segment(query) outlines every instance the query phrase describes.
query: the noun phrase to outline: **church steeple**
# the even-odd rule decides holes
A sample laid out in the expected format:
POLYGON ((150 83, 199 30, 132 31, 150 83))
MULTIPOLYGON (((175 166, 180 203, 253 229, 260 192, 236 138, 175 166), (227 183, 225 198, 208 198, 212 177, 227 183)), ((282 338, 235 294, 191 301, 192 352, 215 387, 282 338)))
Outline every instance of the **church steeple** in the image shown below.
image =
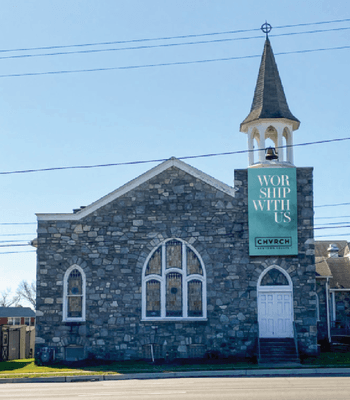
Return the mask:
MULTIPOLYGON (((270 42, 267 33, 271 30, 271 26, 267 23, 262 26, 262 30, 266 33, 266 39, 253 100, 250 112, 240 126, 240 131, 248 134, 248 146, 249 150, 253 150, 254 141, 257 142, 259 150, 259 164, 263 163, 268 165, 272 161, 266 161, 265 154, 265 139, 271 139, 274 143, 278 153, 278 160, 273 163, 293 164, 293 160, 292 147, 287 147, 286 152, 282 147, 285 138, 286 145, 292 145, 292 137, 293 131, 298 129, 300 124, 299 120, 292 114, 288 106, 286 98, 270 42)), ((254 151, 249 152, 249 165, 254 165, 254 151)))

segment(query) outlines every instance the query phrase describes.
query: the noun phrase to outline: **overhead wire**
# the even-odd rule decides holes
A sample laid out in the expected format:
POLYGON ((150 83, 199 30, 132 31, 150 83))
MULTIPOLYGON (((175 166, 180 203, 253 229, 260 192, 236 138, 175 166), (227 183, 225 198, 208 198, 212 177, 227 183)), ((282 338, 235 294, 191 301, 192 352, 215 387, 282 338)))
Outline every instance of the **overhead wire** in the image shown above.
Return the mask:
MULTIPOLYGON (((31 76, 52 75, 63 74, 78 73, 97 72, 117 70, 124 70, 170 66, 181 65, 188 65, 192 64, 205 63, 236 60, 253 58, 262 57, 259 53, 258 55, 254 55, 231 57, 211 59, 198 60, 192 61, 183 61, 164 63, 153 64, 133 65, 129 66, 107 67, 87 69, 69 70, 50 71, 40 72, 21 73, 11 74, 4 74, 0 75, 0 78, 7 78, 18 77, 31 76)), ((320 51, 339 50, 350 49, 350 46, 345 46, 326 48, 310 49, 295 51, 275 53, 275 55, 283 55, 296 54, 316 52, 320 51)))
POLYGON ((350 205, 350 203, 346 202, 348 203, 341 203, 331 204, 319 205, 315 205, 314 208, 327 207, 345 206, 346 206, 350 205))
POLYGON ((327 216, 325 217, 314 217, 314 219, 331 219, 346 218, 350 218, 350 216, 327 216))
MULTIPOLYGON (((129 165, 145 164, 149 163, 162 162, 169 160, 168 158, 159 158, 161 159, 142 160, 132 161, 113 163, 101 164, 87 165, 67 166, 53 167, 33 169, 22 170, 6 171, 0 171, 0 175, 8 175, 17 174, 32 173, 53 171, 60 170, 83 169, 87 169, 118 166, 129 165)), ((242 154, 261 151, 260 149, 245 150, 241 150, 229 152, 214 153, 210 153, 198 155, 184 156, 177 157, 178 160, 185 160, 192 159, 205 158, 217 156, 221 156, 242 154)), ((350 140, 350 137, 346 137, 344 138, 327 139, 318 141, 300 143, 291 145, 279 146, 275 149, 281 149, 293 147, 299 147, 312 145, 346 141, 350 140)), ((314 206, 317 207, 324 207, 322 206, 314 206)))
MULTIPOLYGON (((4 74, 0 75, 0 78, 8 78, 30 76, 55 75, 62 74, 82 73, 121 70, 140 69, 145 68, 164 67, 169 66, 184 65, 199 64, 224 61, 229 61, 253 58, 262 57, 259 53, 257 55, 253 55, 208 59, 189 61, 180 61, 164 63, 134 65, 125 66, 93 68, 89 69, 65 70, 52 71, 36 72, 18 73, 12 74, 4 74)), ((301 50, 285 52, 275 53, 275 56, 282 55, 297 54, 317 52, 325 51, 338 50, 350 49, 350 45, 344 45, 346 46, 330 47, 326 48, 310 49, 301 50)))
POLYGON ((348 233, 339 234, 333 235, 315 235, 315 237, 332 237, 345 236, 349 236, 350 238, 350 232, 348 233))
MULTIPOLYGON (((257 39, 261 39, 262 35, 254 36, 234 38, 229 38, 209 40, 186 42, 174 43, 170 43, 151 45, 146 45, 130 47, 124 47, 101 49, 94 49, 84 50, 70 51, 51 53, 29 54, 25 54, 6 56, 0 56, 0 60, 11 59, 25 58, 42 57, 46 57, 67 55, 84 54, 90 54, 106 52, 122 51, 129 50, 141 50, 157 48, 175 47, 182 46, 205 44, 221 43, 226 42, 246 40, 257 39)), ((322 30, 318 30, 299 32, 294 32, 278 34, 273 34, 269 37, 277 37, 321 33, 333 31, 337 31, 350 30, 350 27, 343 27, 339 28, 333 28, 322 30)))
POLYGON ((32 225, 37 223, 35 222, 4 222, 0 223, 0 225, 32 225))
POLYGON ((337 226, 341 226, 345 224, 350 224, 350 221, 346 221, 348 222, 340 222, 328 223, 320 224, 322 223, 317 224, 317 223, 313 225, 316 226, 328 226, 326 225, 330 226, 328 225, 337 226))
POLYGON ((36 251, 35 250, 31 251, 30 250, 26 251, 14 251, 4 252, 0 252, 0 255, 5 254, 15 254, 30 253, 36 253, 36 251))
MULTIPOLYGON (((224 31, 195 34, 180 35, 174 36, 169 36, 150 38, 144 38, 112 41, 98 42, 84 43, 80 44, 60 45, 47 46, 23 48, 7 49, 0 49, 0 53, 12 52, 27 51, 50 50, 68 48, 99 46, 105 45, 118 44, 138 43, 140 42, 159 41, 172 40, 211 36, 235 34, 241 33, 254 32, 260 31, 260 28, 254 28, 250 29, 244 29, 224 31)), ((340 23, 350 22, 350 18, 344 18, 346 19, 342 19, 303 23, 285 25, 275 26, 274 25, 273 29, 281 29, 302 27, 309 26, 340 23)))

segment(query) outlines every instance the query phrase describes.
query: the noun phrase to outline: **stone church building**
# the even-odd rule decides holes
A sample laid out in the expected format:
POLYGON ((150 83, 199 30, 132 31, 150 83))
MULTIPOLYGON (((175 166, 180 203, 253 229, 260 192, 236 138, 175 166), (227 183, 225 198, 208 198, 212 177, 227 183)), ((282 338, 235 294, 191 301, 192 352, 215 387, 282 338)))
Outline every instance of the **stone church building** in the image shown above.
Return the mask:
POLYGON ((233 188, 175 158, 171 158, 90 205, 68 214, 38 214, 37 263, 37 355, 43 347, 54 348, 57 359, 74 360, 95 357, 120 360, 137 359, 220 357, 263 357, 263 348, 278 343, 288 347, 291 343, 297 357, 317 353, 316 280, 313 234, 313 168, 296 167, 293 163, 293 133, 300 125, 289 109, 269 39, 265 43, 251 110, 239 129, 248 137, 249 167, 235 171, 233 188), (275 144, 266 150, 267 142, 275 144))

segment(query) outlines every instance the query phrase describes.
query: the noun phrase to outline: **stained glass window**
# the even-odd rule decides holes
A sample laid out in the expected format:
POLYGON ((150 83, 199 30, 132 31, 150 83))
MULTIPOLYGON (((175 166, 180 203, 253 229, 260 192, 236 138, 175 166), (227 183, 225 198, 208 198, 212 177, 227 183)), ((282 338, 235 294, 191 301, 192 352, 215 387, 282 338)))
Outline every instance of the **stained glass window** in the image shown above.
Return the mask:
POLYGON ((197 252, 190 245, 183 241, 178 239, 170 239, 159 245, 151 254, 144 268, 143 299, 143 318, 148 319, 158 318, 162 319, 180 318, 184 319, 189 318, 202 318, 206 317, 205 291, 206 291, 204 267, 197 252))
POLYGON ((152 279, 154 280, 147 281, 146 286, 146 305, 147 303, 146 316, 149 317, 160 317, 161 310, 160 306, 161 302, 160 295, 160 282, 157 280, 152 279))
POLYGON ((63 310, 63 316, 64 320, 82 320, 84 316, 85 288, 84 287, 83 271, 78 267, 76 268, 72 268, 68 270, 65 276, 64 288, 65 292, 65 300, 63 310))
POLYGON ((168 273, 166 279, 166 316, 181 317, 182 315, 182 275, 178 273, 168 273))
POLYGON ((282 272, 275 268, 272 268, 265 274, 261 282, 261 286, 272 286, 289 285, 289 283, 286 277, 282 272))
POLYGON ((201 317, 202 315, 202 282, 198 280, 192 280, 188 282, 188 316, 191 317, 201 317))

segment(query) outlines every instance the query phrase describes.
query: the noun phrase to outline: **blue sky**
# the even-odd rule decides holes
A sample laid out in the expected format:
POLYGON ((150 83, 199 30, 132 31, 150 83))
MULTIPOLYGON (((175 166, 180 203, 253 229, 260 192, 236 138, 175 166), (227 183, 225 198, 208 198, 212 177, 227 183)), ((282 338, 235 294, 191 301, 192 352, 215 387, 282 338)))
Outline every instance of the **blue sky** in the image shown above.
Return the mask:
MULTIPOLYGON (((237 34, 213 35, 190 38, 45 50, 32 50, 0 53, 0 172, 63 166, 90 165, 165 158, 243 150, 247 148, 247 136, 239 131, 239 125, 249 113, 265 37, 259 30, 237 34), (249 56, 257 57, 202 63, 93 72, 10 77, 4 75, 148 65, 249 56), (252 36, 259 38, 200 44, 49 56, 35 56, 40 54, 97 49, 109 49, 222 39, 243 38, 252 36), (20 55, 32 55, 24 58, 1 58, 20 55)), ((16 0, 3 3, 0 16, 1 50, 74 45, 258 29, 267 20, 273 27, 270 37, 290 109, 302 123, 294 138, 294 144, 349 137, 348 114, 350 49, 332 50, 282 55, 277 53, 346 46, 350 45, 350 29, 292 35, 283 34, 327 29, 350 28, 350 22, 282 28, 276 27, 350 18, 350 7, 348 1, 273 1, 139 0, 117 1, 16 0)), ((91 169, 0 175, 0 235, 1 245, 7 245, 9 240, 24 240, 13 244, 24 244, 35 237, 35 213, 71 212, 73 208, 89 204, 157 164, 149 164, 91 169)), ((295 165, 314 167, 315 205, 335 204, 349 202, 348 178, 350 141, 294 148, 295 165)), ((36 259, 31 247, 0 247, 0 255, 0 291, 9 286, 14 291, 22 279, 35 280, 36 259)), ((247 168, 247 154, 188 160, 190 164, 232 186, 234 168, 247 168)), ((316 207, 316 223, 350 222, 350 206, 316 207), (321 217, 349 217, 328 220, 321 217)), ((350 227, 317 231, 318 235, 344 235, 338 239, 350 239, 350 227)))

